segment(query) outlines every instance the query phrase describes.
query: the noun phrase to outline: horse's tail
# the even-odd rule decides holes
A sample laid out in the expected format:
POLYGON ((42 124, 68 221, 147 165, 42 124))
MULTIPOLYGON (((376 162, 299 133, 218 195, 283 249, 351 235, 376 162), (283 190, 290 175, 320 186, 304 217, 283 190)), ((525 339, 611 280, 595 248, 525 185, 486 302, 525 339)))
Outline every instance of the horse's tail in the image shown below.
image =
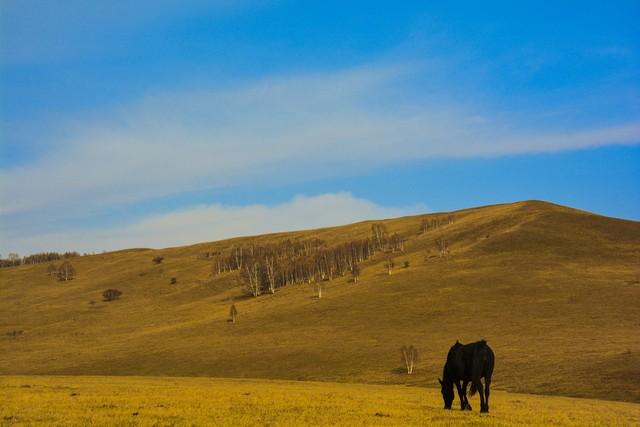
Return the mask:
POLYGON ((471 382, 470 395, 474 396, 476 392, 481 391, 482 383, 480 382, 481 374, 484 370, 484 368, 486 361, 486 351, 488 348, 490 352, 490 350, 485 339, 482 339, 476 343, 476 347, 474 351, 473 360, 474 365, 472 369, 473 370, 472 377, 478 379, 471 382))
POLYGON ((480 391, 476 388, 476 384, 479 384, 479 382, 472 382, 471 385, 470 392, 470 396, 474 396, 477 391, 480 391))

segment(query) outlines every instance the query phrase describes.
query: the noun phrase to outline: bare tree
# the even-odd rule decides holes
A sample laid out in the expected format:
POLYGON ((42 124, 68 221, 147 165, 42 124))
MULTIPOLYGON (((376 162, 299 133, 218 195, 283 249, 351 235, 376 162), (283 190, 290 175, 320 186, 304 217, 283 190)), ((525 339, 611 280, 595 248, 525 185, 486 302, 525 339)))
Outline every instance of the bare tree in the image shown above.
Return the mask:
POLYGON ((234 249, 233 253, 236 267, 236 269, 242 269, 244 261, 243 248, 241 247, 237 247, 239 248, 234 248, 234 249))
POLYGON ((426 219, 422 219, 420 227, 421 229, 421 234, 426 234, 429 228, 429 221, 425 218, 426 219))
POLYGON ((318 299, 321 299, 322 297, 323 283, 324 282, 320 280, 311 284, 317 294, 318 299))
POLYGON ((244 269, 242 271, 242 277, 245 282, 245 285, 252 295, 255 297, 259 296, 261 292, 260 269, 260 264, 254 260, 253 262, 245 263, 244 269))
POLYGON ((447 258, 449 252, 449 248, 448 241, 443 238, 439 238, 436 240, 436 244, 438 248, 440 256, 440 258, 447 258))
POLYGON ((237 319, 237 310, 235 304, 232 304, 231 308, 230 309, 230 315, 231 323, 234 324, 236 323, 237 319))
POLYGON ((354 264, 352 267, 351 273, 352 273, 354 283, 358 283, 360 276, 360 271, 361 273, 360 267, 358 264, 354 264))
POLYGON ((415 363, 417 362, 418 354, 417 350, 412 346, 402 346, 401 351, 402 355, 408 374, 412 374, 414 367, 415 363))
POLYGON ((399 234, 395 233, 391 236, 390 243, 392 253, 398 251, 403 252, 405 247, 405 240, 399 234))
POLYGON ((275 256, 265 256, 264 265, 267 278, 268 288, 270 293, 275 293, 276 283, 276 261, 275 256))
POLYGON ((53 278, 56 273, 58 268, 53 264, 49 264, 49 265, 47 268, 47 274, 53 278))
POLYGON ((387 269, 389 275, 391 275, 393 270, 394 264, 395 266, 394 261, 392 257, 388 257, 385 263, 385 265, 387 269))
POLYGON ((385 225, 381 223, 373 223, 372 226, 372 236, 376 249, 383 250, 386 240, 387 230, 385 225))
POLYGON ((65 261, 58 267, 57 272, 57 276, 59 280, 64 281, 72 280, 75 277, 76 271, 69 261, 65 261))

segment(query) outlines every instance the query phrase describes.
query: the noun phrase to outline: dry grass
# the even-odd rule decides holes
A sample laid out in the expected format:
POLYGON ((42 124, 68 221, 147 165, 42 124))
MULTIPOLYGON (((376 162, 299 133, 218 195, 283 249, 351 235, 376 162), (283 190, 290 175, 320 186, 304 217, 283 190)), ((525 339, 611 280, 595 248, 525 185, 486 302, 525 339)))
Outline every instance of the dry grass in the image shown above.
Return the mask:
POLYGON ((46 264, 0 270, 0 374, 148 375, 242 377, 435 386, 448 348, 457 338, 465 342, 485 337, 497 355, 494 388, 506 391, 640 401, 640 284, 634 281, 640 269, 640 223, 603 217, 541 202, 525 202, 459 211, 455 224, 418 236, 422 216, 385 220, 391 232, 397 231, 408 237, 406 253, 396 256, 397 265, 409 258, 411 267, 386 275, 382 255, 365 264, 357 286, 346 277, 331 281, 318 301, 308 286, 293 286, 255 299, 243 298, 237 273, 211 276, 211 262, 199 257, 204 250, 220 250, 238 243, 273 241, 287 237, 319 237, 332 243, 369 235, 371 222, 327 229, 253 237, 160 250, 128 250, 80 258, 73 261, 79 276, 71 282, 54 282, 46 276, 46 264), (399 347, 412 344, 421 352, 414 375, 403 374, 399 347), (438 236, 450 240, 451 257, 446 262, 424 256, 435 255, 438 236), (124 291, 120 301, 101 302, 101 293, 109 287, 124 291), (226 320, 233 300, 238 310, 238 325, 230 325, 226 320), (166 257, 161 265, 151 263, 156 254, 166 257), (25 334, 12 338, 5 333, 22 329, 25 334), (171 277, 176 277, 179 283, 170 285, 171 277))
POLYGON ((640 405, 627 403, 556 397, 548 397, 498 392, 493 394, 491 413, 487 415, 475 412, 442 409, 442 401, 438 390, 413 387, 285 381, 138 377, 0 377, 0 425, 57 425, 74 426, 107 425, 175 426, 190 425, 243 426, 360 425, 401 426, 420 425, 489 425, 496 426, 533 425, 604 426, 640 424, 640 405))

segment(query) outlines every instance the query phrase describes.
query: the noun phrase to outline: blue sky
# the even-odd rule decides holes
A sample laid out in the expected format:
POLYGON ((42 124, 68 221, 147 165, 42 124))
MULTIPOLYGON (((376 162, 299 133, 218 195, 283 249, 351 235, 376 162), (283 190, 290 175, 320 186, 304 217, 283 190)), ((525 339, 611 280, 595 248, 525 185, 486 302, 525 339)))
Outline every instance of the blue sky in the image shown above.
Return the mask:
POLYGON ((640 220, 640 4, 634 1, 590 2, 357 2, 223 1, 54 2, 0 1, 0 253, 57 250, 99 251, 136 246, 162 247, 270 231, 323 226, 359 220, 530 199, 543 199, 617 217, 640 220))

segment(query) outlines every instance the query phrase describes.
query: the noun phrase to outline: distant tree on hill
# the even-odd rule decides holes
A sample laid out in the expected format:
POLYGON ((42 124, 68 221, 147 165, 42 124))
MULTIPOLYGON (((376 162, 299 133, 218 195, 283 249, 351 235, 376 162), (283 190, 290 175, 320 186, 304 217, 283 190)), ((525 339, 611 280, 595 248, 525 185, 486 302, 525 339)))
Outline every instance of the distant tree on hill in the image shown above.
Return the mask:
POLYGON ((245 284, 245 286, 252 296, 256 297, 261 294, 261 287, 260 264, 257 262, 248 262, 250 263, 245 263, 244 267, 241 271, 241 277, 245 284))
POLYGON ((236 323, 237 319, 237 310, 235 304, 232 304, 231 308, 230 309, 230 315, 231 323, 234 324, 236 323))
POLYGON ((396 233, 394 233, 389 240, 388 245, 389 245, 392 252, 394 252, 398 251, 403 252, 405 247, 405 240, 403 237, 396 233))
POLYGON ((403 346, 401 349, 402 357, 408 374, 412 374, 414 367, 415 363, 417 362, 418 354, 417 350, 412 346, 403 346))
POLYGON ((395 265, 394 261, 392 257, 388 257, 385 263, 388 273, 388 275, 391 275, 394 267, 395 265))
POLYGON ((62 281, 66 281, 71 280, 75 277, 76 273, 75 269, 69 261, 65 261, 57 268, 57 274, 58 280, 62 281))
POLYGON ((385 225, 381 223, 373 223, 372 226, 372 239, 374 243, 375 248, 379 250, 384 250, 387 238, 387 229, 385 225))
POLYGON ((351 271, 353 278, 354 283, 358 283, 360 276, 360 274, 361 270, 359 265, 358 264, 354 264, 351 271))
POLYGON ((120 295, 122 295, 122 292, 116 289, 106 289, 102 294, 104 301, 108 302, 113 301, 119 299, 120 295))
POLYGON ((449 252, 449 248, 448 241, 443 238, 439 238, 436 240, 436 244, 438 248, 440 256, 440 258, 447 258, 449 252))
POLYGON ((49 264, 48 268, 47 266, 47 273, 50 277, 54 277, 56 275, 57 269, 58 269, 56 265, 52 264, 49 264))
POLYGON ((161 264, 163 262, 164 258, 163 256, 157 256, 152 259, 153 263, 157 264, 161 264))
POLYGON ((267 255, 264 260, 264 269, 266 274, 268 289, 271 294, 275 293, 277 268, 275 256, 271 256, 267 255))
POLYGON ((311 285, 317 294, 317 298, 320 299, 322 298, 323 282, 324 281, 318 281, 311 283, 311 285))

